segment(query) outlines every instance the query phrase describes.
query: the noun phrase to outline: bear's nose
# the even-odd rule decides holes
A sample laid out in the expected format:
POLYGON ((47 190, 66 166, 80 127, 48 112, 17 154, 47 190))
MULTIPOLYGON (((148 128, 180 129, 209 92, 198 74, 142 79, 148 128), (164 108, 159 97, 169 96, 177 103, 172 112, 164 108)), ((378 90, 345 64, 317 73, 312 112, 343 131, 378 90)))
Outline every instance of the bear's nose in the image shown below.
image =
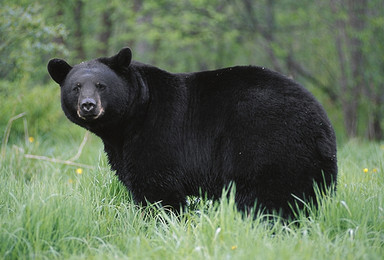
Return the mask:
POLYGON ((80 106, 83 111, 88 112, 92 111, 96 106, 96 101, 94 99, 90 98, 86 98, 81 101, 80 106))

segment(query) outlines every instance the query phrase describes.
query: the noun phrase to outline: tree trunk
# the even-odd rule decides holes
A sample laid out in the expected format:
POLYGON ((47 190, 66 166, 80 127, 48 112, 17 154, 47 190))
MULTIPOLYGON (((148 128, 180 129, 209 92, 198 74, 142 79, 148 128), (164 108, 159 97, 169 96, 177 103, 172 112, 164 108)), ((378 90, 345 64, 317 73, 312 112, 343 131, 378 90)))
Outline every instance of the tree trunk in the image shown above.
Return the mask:
POLYGON ((77 54, 77 58, 80 60, 85 60, 86 56, 84 47, 83 42, 83 38, 84 38, 82 25, 83 9, 84 5, 82 0, 75 0, 73 11, 74 15, 75 28, 74 35, 75 45, 75 49, 77 54))
MULTIPOLYGON (((55 22, 58 24, 63 23, 63 22, 62 18, 64 14, 63 7, 61 3, 62 2, 57 2, 56 5, 57 10, 56 11, 55 22)), ((64 39, 61 35, 59 36, 54 37, 53 41, 58 45, 65 45, 65 43, 64 39)))
POLYGON ((366 0, 357 1, 353 0, 331 0, 330 3, 332 11, 335 17, 340 17, 340 6, 347 6, 348 18, 346 21, 337 18, 335 22, 335 26, 337 30, 335 34, 335 41, 336 49, 339 61, 340 75, 339 82, 341 89, 340 97, 344 116, 344 123, 348 137, 356 137, 358 133, 358 109, 360 105, 362 91, 364 87, 364 59, 362 51, 362 41, 355 35, 362 31, 364 27, 365 16, 366 0))
POLYGON ((108 55, 109 41, 111 36, 113 23, 112 24, 111 13, 113 13, 113 9, 111 8, 107 8, 107 9, 103 11, 102 16, 101 27, 101 31, 99 35, 99 42, 98 51, 97 49, 98 56, 106 56, 108 55))
POLYGON ((380 111, 380 107, 377 103, 375 107, 376 108, 375 110, 370 116, 367 129, 367 135, 368 139, 378 141, 383 139, 383 130, 381 126, 381 123, 382 115, 380 111))
POLYGON ((364 66, 363 45, 361 40, 358 35, 362 32, 365 26, 365 17, 367 2, 367 0, 347 0, 348 7, 349 21, 349 25, 352 31, 348 35, 348 39, 347 43, 349 48, 351 57, 350 61, 352 77, 350 94, 352 107, 350 111, 352 113, 349 124, 353 127, 353 136, 357 136, 357 122, 358 114, 357 114, 361 97, 362 91, 363 89, 367 89, 364 78, 364 66))
POLYGON ((273 43, 275 43, 274 33, 275 31, 275 19, 274 0, 267 0, 267 16, 268 16, 266 28, 263 28, 258 20, 255 10, 255 4, 253 0, 242 0, 243 8, 246 15, 246 23, 250 25, 254 32, 260 34, 265 41, 264 46, 263 46, 266 52, 269 57, 272 64, 273 69, 282 73, 284 71, 277 56, 276 56, 275 52, 272 47, 273 43))
POLYGON ((368 98, 369 104, 370 110, 369 108, 368 122, 366 134, 366 137, 371 140, 379 141, 383 139, 383 130, 381 124, 382 118, 382 102, 384 97, 381 91, 384 85, 375 86, 372 79, 369 79, 368 82, 372 82, 368 86, 365 92, 366 97, 368 98))

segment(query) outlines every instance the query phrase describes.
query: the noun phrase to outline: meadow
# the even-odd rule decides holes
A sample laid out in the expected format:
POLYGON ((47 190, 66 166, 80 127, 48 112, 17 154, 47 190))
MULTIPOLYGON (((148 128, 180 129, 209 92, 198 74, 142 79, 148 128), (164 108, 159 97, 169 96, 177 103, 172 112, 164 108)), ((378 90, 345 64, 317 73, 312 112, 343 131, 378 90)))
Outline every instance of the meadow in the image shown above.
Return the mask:
POLYGON ((0 172, 0 259, 296 259, 381 259, 384 255, 384 145, 356 140, 351 140, 338 146, 339 169, 338 188, 335 196, 322 199, 319 209, 311 208, 308 218, 301 214, 293 222, 267 221, 261 213, 256 219, 241 215, 235 208, 233 196, 223 197, 220 202, 192 199, 189 207, 179 218, 153 205, 145 209, 134 205, 128 192, 109 169, 101 144, 97 137, 90 135, 83 139, 84 131, 68 122, 62 124, 60 137, 52 135, 18 138, 11 135, 8 141, 3 136, 0 172), (66 162, 70 157, 75 166, 66 162))

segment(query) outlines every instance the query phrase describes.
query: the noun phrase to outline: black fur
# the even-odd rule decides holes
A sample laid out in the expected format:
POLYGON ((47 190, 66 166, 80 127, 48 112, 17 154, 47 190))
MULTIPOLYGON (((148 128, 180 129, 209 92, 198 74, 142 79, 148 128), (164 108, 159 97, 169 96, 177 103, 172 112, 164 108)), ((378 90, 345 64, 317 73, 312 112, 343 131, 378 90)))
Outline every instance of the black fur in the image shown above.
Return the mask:
POLYGON ((136 202, 141 203, 162 201, 162 205, 169 205, 177 209, 184 204, 188 195, 198 196, 200 191, 212 198, 219 198, 223 188, 234 182, 236 186, 236 201, 238 208, 242 210, 253 206, 256 200, 258 205, 269 210, 281 210, 286 217, 292 214, 288 203, 295 203, 294 195, 307 201, 315 196, 313 182, 327 188, 336 183, 337 175, 336 144, 334 131, 324 109, 307 90, 295 82, 277 73, 261 67, 236 67, 194 73, 174 74, 132 60, 130 48, 124 48, 115 56, 108 58, 100 58, 71 67, 62 60, 54 59, 49 62, 48 69, 52 77, 61 87, 62 107, 67 117, 73 122, 93 132, 103 140, 111 167, 131 192, 136 202), (92 111, 91 116, 79 108, 79 102, 87 95, 98 101, 99 110, 92 111), (102 113, 94 120, 97 113, 102 113))

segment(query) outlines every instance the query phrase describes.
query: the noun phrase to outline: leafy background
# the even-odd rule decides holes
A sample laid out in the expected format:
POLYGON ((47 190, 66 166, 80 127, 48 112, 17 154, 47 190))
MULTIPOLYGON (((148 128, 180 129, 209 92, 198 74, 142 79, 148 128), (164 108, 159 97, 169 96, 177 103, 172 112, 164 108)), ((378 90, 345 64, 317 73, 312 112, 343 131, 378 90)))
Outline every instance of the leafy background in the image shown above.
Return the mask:
POLYGON ((356 137, 379 140, 383 138, 383 111, 384 31, 383 5, 380 0, 362 1, 346 0, 304 1, 246 0, 203 0, 181 1, 161 0, 132 1, 115 0, 105 1, 101 0, 91 1, 79 0, 59 1, 55 0, 19 1, 2 0, 0 16, 0 94, 2 98, 0 123, 2 129, 10 117, 20 112, 27 112, 32 134, 50 131, 51 126, 62 120, 58 110, 58 90, 47 74, 46 63, 52 57, 64 58, 72 64, 88 59, 115 54, 122 46, 131 46, 135 59, 174 72, 196 71, 236 65, 256 65, 269 67, 294 78, 311 90, 326 108, 336 128, 339 142, 356 137))

